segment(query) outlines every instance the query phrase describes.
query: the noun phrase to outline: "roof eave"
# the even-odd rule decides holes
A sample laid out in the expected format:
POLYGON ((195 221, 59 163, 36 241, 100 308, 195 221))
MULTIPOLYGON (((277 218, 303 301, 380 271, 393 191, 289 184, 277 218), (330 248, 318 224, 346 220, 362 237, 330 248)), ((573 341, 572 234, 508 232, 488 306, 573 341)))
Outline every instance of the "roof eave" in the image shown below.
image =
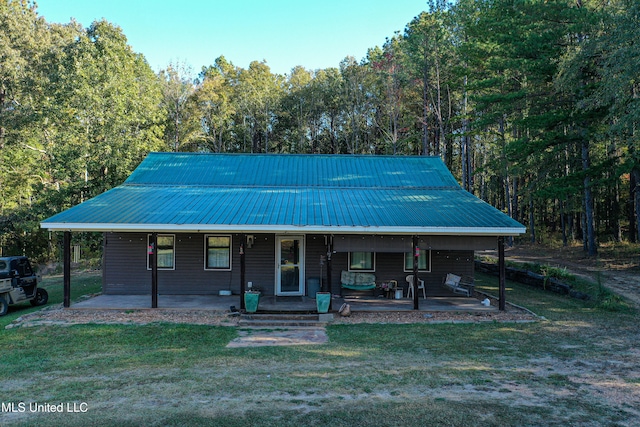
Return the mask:
POLYGON ((522 227, 438 227, 392 226, 377 227, 371 226, 358 226, 274 225, 206 224, 124 224, 102 223, 56 223, 42 222, 41 227, 50 231, 99 232, 151 232, 180 233, 195 232, 270 233, 302 234, 319 233, 343 234, 408 235, 452 235, 483 236, 517 236, 526 232, 526 228, 522 227))

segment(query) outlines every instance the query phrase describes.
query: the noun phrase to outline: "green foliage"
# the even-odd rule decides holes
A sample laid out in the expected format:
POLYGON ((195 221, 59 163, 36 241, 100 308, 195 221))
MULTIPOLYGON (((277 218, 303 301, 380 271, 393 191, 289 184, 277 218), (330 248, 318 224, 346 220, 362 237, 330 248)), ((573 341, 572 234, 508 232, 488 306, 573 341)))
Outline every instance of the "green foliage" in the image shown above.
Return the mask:
POLYGON ((417 155, 440 155, 465 188, 528 226, 531 241, 545 239, 548 232, 562 228, 564 244, 573 239, 621 240, 626 230, 631 241, 640 237, 640 149, 638 145, 640 48, 637 44, 640 8, 633 0, 569 3, 565 1, 459 0, 452 5, 436 0, 381 45, 371 48, 363 60, 347 57, 333 68, 309 70, 299 65, 284 76, 272 73, 266 62, 254 61, 244 70, 220 56, 195 77, 187 64, 171 64, 156 76, 141 55, 133 52, 120 28, 106 21, 96 21, 84 30, 76 22, 54 26, 37 15, 36 3, 1 0, 0 7, 0 244, 4 252, 23 251, 43 259, 56 254, 55 245, 46 246, 47 234, 38 230, 38 221, 122 183, 148 151, 249 152, 417 155))
POLYGON ((23 2, 1 2, 0 49, 2 56, 0 72, 0 207, 0 245, 4 254, 24 253, 36 259, 45 259, 55 255, 56 249, 47 242, 47 232, 39 228, 39 222, 46 217, 105 191, 123 182, 149 151, 163 149, 160 105, 161 95, 158 80, 142 56, 132 52, 122 31, 106 21, 96 21, 88 29, 81 29, 73 22, 67 25, 50 25, 37 15, 35 7, 23 2))

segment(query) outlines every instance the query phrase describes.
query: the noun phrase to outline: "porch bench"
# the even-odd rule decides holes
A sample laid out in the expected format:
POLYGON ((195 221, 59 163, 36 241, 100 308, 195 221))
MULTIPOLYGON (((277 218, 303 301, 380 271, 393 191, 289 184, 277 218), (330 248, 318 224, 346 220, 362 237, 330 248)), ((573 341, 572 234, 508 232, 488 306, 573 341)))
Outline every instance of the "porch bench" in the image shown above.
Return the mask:
POLYGON ((460 276, 450 273, 444 278, 443 285, 451 290, 454 294, 463 294, 469 297, 473 295, 474 287, 474 283, 473 278, 465 276, 460 276))
POLYGON ((372 290, 376 288, 375 278, 375 274, 371 273, 366 273, 352 272, 343 270, 341 273, 341 284, 342 288, 347 289, 353 290, 360 291, 372 290))

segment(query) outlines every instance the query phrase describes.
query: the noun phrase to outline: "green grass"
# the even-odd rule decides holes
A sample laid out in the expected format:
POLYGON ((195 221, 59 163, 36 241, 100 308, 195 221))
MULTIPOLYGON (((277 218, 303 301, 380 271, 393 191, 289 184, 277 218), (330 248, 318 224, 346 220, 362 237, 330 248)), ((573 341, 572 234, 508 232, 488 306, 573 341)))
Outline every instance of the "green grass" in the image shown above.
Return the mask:
MULTIPOLYGON (((72 302, 84 296, 96 293, 101 292, 101 276, 97 273, 84 273, 82 274, 74 274, 72 278, 71 295, 70 295, 72 302)), ((62 276, 44 276, 38 287, 43 287, 47 292, 49 296, 48 303, 44 308, 63 303, 63 280, 62 276)), ((20 317, 43 308, 44 307, 34 307, 28 302, 9 306, 7 315, 0 317, 0 329, 4 329, 6 325, 20 317)))
MULTIPOLYGON (((593 305, 608 311, 614 311, 627 312, 632 309, 630 303, 601 284, 599 280, 595 282, 584 279, 571 273, 565 268, 549 266, 537 263, 507 261, 507 265, 516 269, 525 270, 540 274, 548 278, 555 278, 571 286, 572 290, 586 294, 590 296, 589 304, 593 305)), ((492 262, 492 260, 485 259, 484 262, 492 262)), ((484 275, 476 273, 477 278, 484 275)), ((497 286, 495 290, 497 296, 497 286)))
MULTIPOLYGON (((637 394, 640 382, 635 349, 639 336, 635 311, 613 313, 591 304, 507 282, 507 299, 531 309, 549 320, 534 323, 428 324, 393 325, 387 324, 334 325, 327 328, 329 343, 324 345, 281 347, 225 348, 226 344, 237 335, 235 328, 177 324, 44 326, 3 330, 0 359, 2 402, 87 402, 88 412, 71 414, 0 414, 0 425, 51 425, 59 426, 110 425, 297 426, 301 425, 336 426, 496 426, 630 425, 636 417, 631 405, 621 404, 605 393, 613 388, 629 395, 637 394)), ((72 289, 82 286, 94 293, 95 277, 75 278, 72 289)), ((493 293, 497 286, 495 278, 481 275, 477 286, 493 293)), ((51 294, 59 299, 56 280, 50 282, 51 294)))

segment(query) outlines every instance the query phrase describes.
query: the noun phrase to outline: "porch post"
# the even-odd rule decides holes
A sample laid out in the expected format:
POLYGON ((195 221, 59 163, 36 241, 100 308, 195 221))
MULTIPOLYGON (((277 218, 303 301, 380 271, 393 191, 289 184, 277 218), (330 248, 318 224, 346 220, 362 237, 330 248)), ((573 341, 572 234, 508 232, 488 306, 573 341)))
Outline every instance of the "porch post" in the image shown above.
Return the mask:
POLYGON ((70 279, 71 247, 71 236, 70 231, 64 231, 63 240, 63 304, 64 308, 70 308, 70 279))
POLYGON ((240 235, 240 244, 239 248, 240 260, 240 309, 242 310, 246 309, 244 300, 245 286, 246 281, 245 280, 245 250, 246 236, 244 233, 240 235))
MULTIPOLYGON (((326 287, 326 291, 332 293, 332 260, 331 262, 333 249, 332 247, 333 235, 328 235, 327 238, 327 252, 326 261, 327 271, 327 275, 326 286, 324 283, 322 288, 326 287)), ((330 302, 329 311, 333 311, 332 302, 333 298, 330 298, 330 302)), ((325 291, 325 288, 320 290, 325 291)))
POLYGON ((498 237, 499 271, 499 310, 504 311, 505 309, 505 278, 506 274, 505 269, 504 239, 503 236, 498 237))
POLYGON ((151 276, 152 274, 151 283, 151 287, 152 299, 151 308, 158 308, 158 278, 157 259, 158 261, 157 252, 158 254, 157 232, 153 232, 151 235, 151 247, 149 250, 151 257, 151 276))
POLYGON ((418 263, 419 257, 418 240, 418 236, 413 236, 412 242, 413 264, 413 300, 414 310, 419 310, 418 285, 418 263))

